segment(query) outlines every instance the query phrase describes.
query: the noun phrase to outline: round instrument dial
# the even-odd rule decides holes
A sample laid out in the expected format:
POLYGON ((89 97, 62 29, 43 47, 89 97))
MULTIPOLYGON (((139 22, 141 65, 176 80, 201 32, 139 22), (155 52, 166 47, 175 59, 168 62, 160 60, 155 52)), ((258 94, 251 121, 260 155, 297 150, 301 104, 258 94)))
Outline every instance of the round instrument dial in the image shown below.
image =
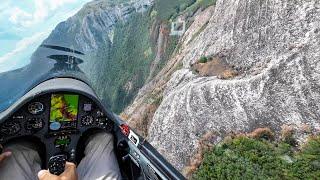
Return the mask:
POLYGON ((7 122, 1 126, 0 130, 1 132, 2 133, 6 135, 13 135, 17 133, 21 130, 21 127, 19 123, 14 121, 10 122, 11 121, 7 122))
POLYGON ((27 130, 36 131, 41 130, 43 128, 44 124, 42 119, 40 118, 31 118, 27 120, 25 127, 27 130))
POLYGON ((83 116, 81 119, 81 121, 82 125, 87 126, 94 124, 93 123, 93 117, 91 116, 83 116))
POLYGON ((37 115, 42 113, 44 110, 44 105, 42 103, 38 102, 32 102, 34 103, 30 103, 28 106, 28 109, 29 113, 34 114, 32 115, 37 115))

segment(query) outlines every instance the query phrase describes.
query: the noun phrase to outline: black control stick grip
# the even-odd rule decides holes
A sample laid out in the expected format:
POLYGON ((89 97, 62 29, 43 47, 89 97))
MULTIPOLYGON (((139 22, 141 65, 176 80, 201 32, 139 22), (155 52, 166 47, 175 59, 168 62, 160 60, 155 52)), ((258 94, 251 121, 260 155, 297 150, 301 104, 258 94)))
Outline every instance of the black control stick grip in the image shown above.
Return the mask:
POLYGON ((57 156, 52 156, 49 160, 48 165, 49 171, 50 173, 55 175, 59 175, 63 173, 65 169, 66 160, 66 156, 64 155, 55 155, 57 156))

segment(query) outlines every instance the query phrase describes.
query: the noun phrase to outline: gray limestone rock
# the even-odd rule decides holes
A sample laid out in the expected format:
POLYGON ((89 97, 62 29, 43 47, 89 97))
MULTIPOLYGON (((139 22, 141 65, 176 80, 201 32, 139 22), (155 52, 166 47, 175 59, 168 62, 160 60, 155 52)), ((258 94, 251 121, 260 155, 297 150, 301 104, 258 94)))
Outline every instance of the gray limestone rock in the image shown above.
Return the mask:
POLYGON ((222 136, 231 131, 244 132, 260 127, 269 127, 278 132, 282 124, 290 124, 298 126, 306 124, 315 129, 320 127, 320 12, 320 1, 316 0, 218 0, 213 14, 206 28, 179 53, 184 53, 182 59, 185 68, 174 73, 167 85, 162 102, 155 114, 149 132, 148 140, 172 163, 180 170, 186 165, 198 147, 198 141, 205 132, 213 131, 222 136), (211 55, 220 57, 228 63, 242 70, 240 76, 227 80, 222 80, 215 77, 200 77, 190 70, 191 65, 195 63, 203 55, 211 55))

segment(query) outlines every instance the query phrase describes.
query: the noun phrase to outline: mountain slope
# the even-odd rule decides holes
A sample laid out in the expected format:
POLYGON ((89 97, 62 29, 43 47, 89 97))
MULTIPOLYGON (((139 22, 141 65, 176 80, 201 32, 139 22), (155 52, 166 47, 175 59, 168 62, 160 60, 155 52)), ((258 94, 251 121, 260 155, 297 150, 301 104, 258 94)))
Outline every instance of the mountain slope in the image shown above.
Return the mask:
POLYGON ((172 163, 181 171, 196 152, 201 138, 209 132, 214 132, 217 140, 231 131, 236 132, 250 131, 259 127, 269 127, 277 132, 283 124, 293 125, 297 129, 305 125, 310 126, 315 132, 320 126, 319 107, 320 93, 319 34, 319 2, 315 0, 301 1, 280 0, 272 1, 218 0, 215 6, 208 6, 214 4, 215 0, 181 0, 177 1, 165 0, 138 0, 134 1, 114 0, 96 0, 88 4, 73 17, 58 25, 49 37, 44 43, 68 47, 85 52, 87 61, 79 66, 87 74, 100 98, 116 112, 120 112, 129 104, 122 114, 132 127, 144 136, 172 163), (169 25, 178 18, 186 19, 188 28, 182 38, 169 36, 169 25))
POLYGON ((223 136, 230 132, 237 132, 250 131, 259 127, 269 127, 278 133, 283 124, 289 124, 298 129, 305 125, 310 126, 315 132, 320 126, 319 103, 320 97, 319 84, 320 71, 319 56, 320 45, 319 24, 319 2, 314 0, 304 1, 267 1, 218 0, 214 11, 208 12, 206 16, 195 20, 180 42, 180 49, 154 80, 144 86, 131 106, 126 109, 127 115, 134 117, 145 105, 144 101, 149 98, 146 94, 161 94, 162 100, 152 119, 148 121, 148 140, 174 164, 180 171, 197 151, 199 139, 208 132, 213 132, 218 136, 223 136), (193 68, 202 56, 218 59, 234 69, 237 73, 225 79, 218 76, 200 76, 193 68), (179 62, 184 64, 178 72, 179 62), (203 22, 204 17, 208 17, 208 22, 203 22))

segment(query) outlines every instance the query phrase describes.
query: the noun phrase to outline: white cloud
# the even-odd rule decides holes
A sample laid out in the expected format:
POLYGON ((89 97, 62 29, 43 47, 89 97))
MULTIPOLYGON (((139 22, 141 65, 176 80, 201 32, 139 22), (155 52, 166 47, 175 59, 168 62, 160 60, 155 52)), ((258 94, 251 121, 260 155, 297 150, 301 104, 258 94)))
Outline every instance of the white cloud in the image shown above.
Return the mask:
POLYGON ((54 10, 61 6, 63 6, 65 4, 70 3, 74 3, 77 1, 75 0, 49 0, 50 8, 50 10, 54 10))
POLYGON ((12 11, 15 13, 12 13, 9 19, 13 24, 20 24, 18 23, 23 22, 27 21, 32 18, 32 15, 29 13, 17 7, 14 7, 12 11))
POLYGON ((10 6, 10 2, 9 1, 5 1, 1 3, 0 4, 0 12, 2 12, 9 8, 10 6))
POLYGON ((36 9, 33 15, 33 21, 36 23, 38 23, 42 21, 47 17, 49 13, 48 6, 46 2, 42 0, 34 0, 35 5, 35 9, 36 9))
POLYGON ((40 44, 43 39, 48 36, 49 32, 49 31, 47 32, 41 32, 34 35, 33 36, 24 38, 18 42, 17 43, 15 49, 8 53, 0 57, 0 64, 4 64, 11 63, 10 61, 12 61, 14 56, 17 55, 28 48, 29 47, 37 43, 39 43, 40 44))
POLYGON ((0 3, 0 19, 4 19, 8 17, 8 14, 9 16, 12 12, 12 6, 11 6, 9 1, 5 1, 5 2, 0 3))
POLYGON ((33 0, 33 1, 35 8, 34 12, 30 13, 18 7, 15 7, 11 9, 9 17, 10 22, 16 25, 24 27, 29 27, 33 25, 38 24, 42 22, 54 11, 58 8, 68 3, 74 3, 77 1, 75 0, 33 0))
POLYGON ((60 20, 61 19, 65 19, 65 20, 70 17, 74 16, 76 13, 80 11, 82 7, 78 7, 80 8, 77 8, 65 13, 64 12, 57 14, 60 20))

